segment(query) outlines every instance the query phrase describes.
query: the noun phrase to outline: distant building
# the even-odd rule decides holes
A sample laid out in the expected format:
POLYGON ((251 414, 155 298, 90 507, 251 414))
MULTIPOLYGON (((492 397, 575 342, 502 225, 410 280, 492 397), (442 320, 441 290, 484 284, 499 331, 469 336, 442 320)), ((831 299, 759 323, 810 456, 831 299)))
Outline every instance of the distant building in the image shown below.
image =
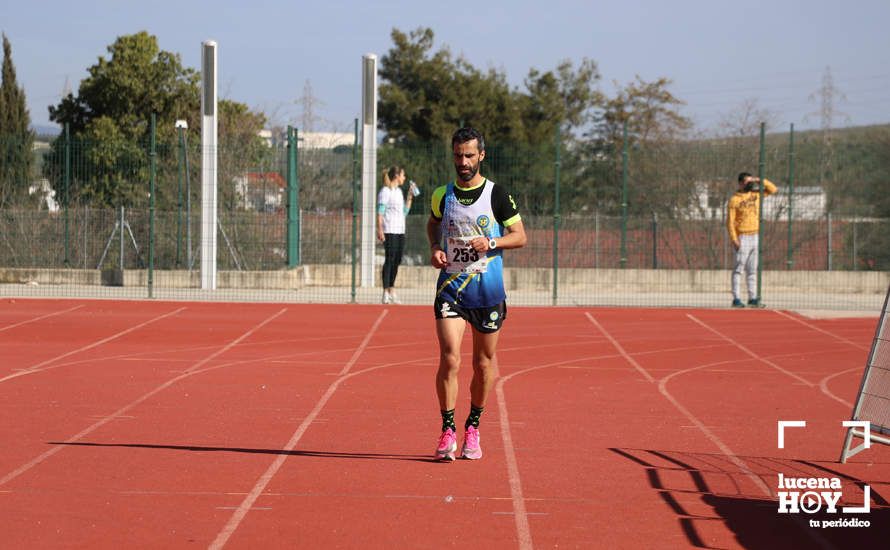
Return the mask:
POLYGON ((41 178, 29 186, 29 195, 38 197, 41 210, 44 208, 51 212, 58 212, 60 209, 58 202, 56 200, 56 191, 52 189, 49 180, 46 178, 41 178))
POLYGON ((299 147, 306 149, 332 149, 337 147, 346 146, 351 147, 354 143, 354 134, 346 132, 306 132, 299 134, 300 142, 299 147))
MULTIPOLYGON (((354 143, 354 134, 347 132, 298 132, 298 136, 299 142, 298 147, 301 149, 332 149, 343 146, 352 147, 354 143)), ((264 129, 257 134, 270 146, 287 143, 287 139, 286 132, 275 133, 274 130, 264 129)))
POLYGON ((266 212, 278 210, 284 205, 284 198, 286 190, 286 181, 278 172, 250 172, 242 176, 238 176, 234 179, 237 207, 247 210, 266 211, 266 212))
POLYGON ((763 214, 764 219, 787 219, 787 212, 790 204, 792 211, 792 219, 799 220, 813 220, 823 218, 827 211, 827 198, 826 194, 821 186, 798 186, 794 187, 793 201, 789 203, 789 187, 781 186, 777 194, 764 201, 763 214))
MULTIPOLYGON (((787 186, 779 185, 779 191, 774 195, 767 197, 763 203, 763 219, 768 220, 780 220, 787 219, 789 203, 792 209, 792 219, 799 220, 809 220, 820 219, 826 215, 827 195, 821 186, 796 186, 794 190, 793 201, 789 202, 789 190, 787 186)), ((726 193, 726 185, 710 185, 700 182, 696 184, 699 191, 695 199, 695 203, 686 216, 693 219, 725 219, 728 200, 731 195, 726 193)))

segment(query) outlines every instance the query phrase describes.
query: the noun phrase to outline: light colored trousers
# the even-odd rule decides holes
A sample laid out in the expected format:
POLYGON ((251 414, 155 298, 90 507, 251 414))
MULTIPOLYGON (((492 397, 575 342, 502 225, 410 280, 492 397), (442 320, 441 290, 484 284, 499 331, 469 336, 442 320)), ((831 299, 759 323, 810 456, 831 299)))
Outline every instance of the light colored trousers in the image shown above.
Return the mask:
POLYGON ((739 235, 740 247, 736 252, 735 261, 735 265, 732 273, 731 282, 732 295, 734 299, 740 299, 740 282, 742 273, 746 273, 746 280, 749 300, 757 298, 756 277, 758 262, 758 242, 759 238, 757 234, 750 234, 746 235, 739 235))

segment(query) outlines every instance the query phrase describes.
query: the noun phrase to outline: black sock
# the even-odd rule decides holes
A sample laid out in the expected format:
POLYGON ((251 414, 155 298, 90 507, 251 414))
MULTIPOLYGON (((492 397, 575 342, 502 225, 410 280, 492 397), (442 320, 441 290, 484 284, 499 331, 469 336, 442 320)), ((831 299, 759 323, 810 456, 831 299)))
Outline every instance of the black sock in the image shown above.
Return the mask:
POLYGON ((449 428, 456 432, 456 426, 454 420, 455 409, 441 411, 442 421, 442 430, 443 432, 449 428))
POLYGON ((482 407, 477 407, 471 403, 471 410, 466 420, 465 425, 465 429, 472 425, 473 427, 478 429, 481 415, 485 409, 482 407))

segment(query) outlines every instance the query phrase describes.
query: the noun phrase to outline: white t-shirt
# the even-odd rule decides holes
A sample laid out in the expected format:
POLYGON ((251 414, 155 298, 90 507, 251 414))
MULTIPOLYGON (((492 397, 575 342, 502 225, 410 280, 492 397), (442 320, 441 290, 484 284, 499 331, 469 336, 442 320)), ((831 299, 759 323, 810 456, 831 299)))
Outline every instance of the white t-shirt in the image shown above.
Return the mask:
POLYGON ((392 188, 385 186, 380 189, 377 199, 378 209, 378 215, 383 209, 383 229, 384 233, 397 234, 405 234, 405 226, 404 199, 401 191, 398 187, 392 188))

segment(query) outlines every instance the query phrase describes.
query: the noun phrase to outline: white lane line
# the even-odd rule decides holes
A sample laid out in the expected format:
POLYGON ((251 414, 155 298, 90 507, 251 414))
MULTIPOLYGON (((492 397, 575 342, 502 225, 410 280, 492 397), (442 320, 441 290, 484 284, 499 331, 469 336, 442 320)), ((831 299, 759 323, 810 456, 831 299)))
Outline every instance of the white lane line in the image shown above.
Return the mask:
MULTIPOLYGON (((765 494, 772 499, 776 496, 762 478, 750 469, 745 462, 736 455, 734 451, 687 409, 680 404, 667 390, 666 385, 673 377, 721 364, 734 362, 734 360, 726 360, 690 368, 676 372, 661 379, 658 383, 659 392, 679 411, 691 422, 732 462, 765 494)), ((795 518, 795 522, 804 532, 813 541, 821 548, 832 548, 833 546, 825 539, 812 530, 807 528, 799 518, 795 518)), ((791 376, 799 379, 811 386, 813 385, 764 359, 757 356, 742 346, 736 343, 741 348, 757 359, 764 361, 791 376)), ((718 334, 726 339, 731 340, 702 323, 688 313, 688 317, 710 331, 718 334)))
POLYGON ((224 546, 243 520, 258 498, 284 463, 290 451, 294 449, 299 441, 339 386, 348 376, 349 371, 364 351, 388 311, 384 309, 348 362, 340 372, 340 377, 331 384, 312 410, 304 419, 285 446, 282 451, 259 478, 252 489, 235 511, 209 547, 212 550, 217 550, 224 546))
POLYGON ((521 478, 511 433, 503 388, 503 382, 506 378, 501 378, 496 385, 495 389, 498 405, 501 431, 508 472, 508 477, 512 500, 516 527, 520 550, 531 550, 533 546, 528 519, 528 513, 526 509, 522 488, 521 478))
POLYGON ((809 387, 815 387, 815 384, 803 378, 796 374, 781 367, 775 363, 757 354, 736 340, 711 327, 691 314, 687 314, 687 317, 705 329, 729 342, 737 347, 751 357, 766 364, 774 369, 779 371, 809 387))
MULTIPOLYGON (((524 497, 515 446, 512 439, 511 426, 508 415, 503 385, 514 377, 529 372, 549 368, 562 366, 580 361, 601 359, 605 356, 593 356, 581 358, 573 358, 549 364, 525 368, 504 377, 499 377, 495 385, 495 391, 499 412, 499 421, 508 473, 508 479, 514 511, 517 534, 521 550, 532 550, 533 544, 528 518, 529 514, 524 503, 528 500, 537 500, 524 497)), ((517 426, 521 423, 513 423, 517 426)))
MULTIPOLYGON (((578 358, 574 358, 550 364, 527 368, 498 379, 495 388, 499 411, 500 426, 508 472, 508 477, 513 504, 517 534, 521 550, 532 550, 533 544, 528 519, 528 515, 538 515, 527 511, 525 504, 526 500, 531 500, 524 497, 522 489, 521 477, 516 456, 516 448, 513 443, 503 387, 505 382, 517 375, 536 370, 547 368, 576 368, 572 364, 584 361, 612 358, 618 356, 610 354, 606 355, 578 358)), ((612 344, 619 352, 621 357, 630 362, 649 382, 654 382, 654 378, 588 313, 584 313, 588 318, 612 344)))
POLYGON ((628 362, 645 377, 647 381, 651 382, 655 381, 654 377, 645 369, 618 343, 616 339, 612 337, 610 333, 605 330, 602 326, 589 312, 585 312, 585 315, 610 342, 617 349, 624 359, 628 362))
POLYGON ((667 400, 696 427, 732 462, 746 475, 750 478, 755 485, 768 497, 774 496, 771 490, 762 479, 749 468, 746 463, 737 457, 735 452, 730 448, 710 429, 672 396, 667 390, 667 383, 674 377, 730 361, 721 361, 707 364, 678 371, 658 381, 658 388, 663 397, 667 400))
POLYGON ((777 310, 776 313, 782 316, 792 320, 818 332, 825 334, 850 345, 865 351, 869 351, 868 347, 852 341, 842 336, 836 334, 796 317, 777 310))
POLYGON ((352 368, 359 357, 363 352, 376 332, 389 310, 385 308, 372 326, 359 346, 341 370, 339 374, 341 376, 346 375, 352 368))
MULTIPOLYGON (((870 348, 860 344, 799 318, 777 310, 776 313, 784 317, 792 320, 813 330, 829 336, 835 339, 864 351, 869 352, 870 348)), ((826 395, 852 409, 854 404, 834 394, 828 387, 828 382, 839 375, 851 372, 864 370, 865 366, 860 367, 856 367, 835 373, 820 380, 819 385, 821 391, 826 395)))
POLYGON ((827 376, 820 381, 819 385, 822 392, 829 397, 843 404, 852 410, 853 404, 846 400, 834 394, 828 387, 828 382, 832 379, 841 375, 852 372, 857 371, 861 372, 865 367, 853 367, 827 376))
POLYGON ((56 445, 20 467, 0 478, 0 487, 38 465, 64 448, 66 444, 75 442, 102 426, 115 419, 123 416, 131 409, 184 378, 191 376, 200 367, 212 359, 227 351, 271 321, 285 312, 286 308, 281 310, 252 328, 248 331, 211 355, 193 366, 182 374, 164 383, 108 416, 100 420, 68 439, 62 444, 56 445))
MULTIPOLYGON (((675 399, 666 389, 666 383, 676 376, 709 367, 732 362, 732 360, 724 360, 675 372, 657 381, 659 392, 718 448, 750 478, 767 496, 771 496, 771 492, 762 479, 751 471, 744 462, 737 458, 734 452, 726 445, 703 423, 675 399)), ((637 362, 624 352, 623 347, 608 334, 600 324, 596 322, 592 315, 588 311, 587 316, 597 327, 604 334, 612 341, 614 345, 637 370, 646 374, 649 381, 656 383, 655 379, 648 374, 637 362)), ((688 314, 690 318, 711 331, 716 332, 688 314)))
POLYGON ((186 309, 186 307, 182 307, 154 318, 102 339, 82 347, 62 354, 27 368, 8 375, 0 379, 1 382, 22 376, 59 367, 57 366, 47 366, 52 363, 59 360, 90 349, 100 346, 153 323, 176 314, 186 309))
POLYGON ((31 323, 41 320, 70 312, 80 308, 85 307, 81 304, 67 309, 47 314, 13 324, 2 327, 0 327, 0 332, 31 323))

